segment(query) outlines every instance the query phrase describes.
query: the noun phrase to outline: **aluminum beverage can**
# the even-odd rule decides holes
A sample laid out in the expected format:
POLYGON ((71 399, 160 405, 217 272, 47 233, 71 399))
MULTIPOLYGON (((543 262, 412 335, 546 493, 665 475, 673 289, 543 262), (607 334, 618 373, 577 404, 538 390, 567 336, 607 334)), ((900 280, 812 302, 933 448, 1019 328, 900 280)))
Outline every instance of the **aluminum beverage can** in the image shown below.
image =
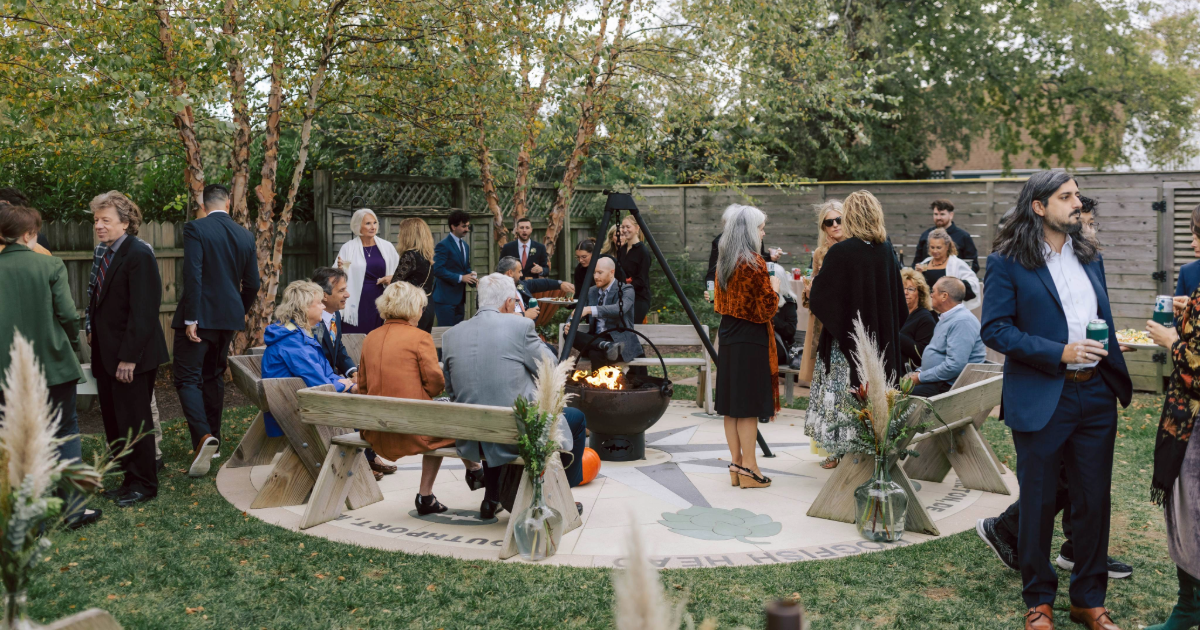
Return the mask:
POLYGON ((1086 328, 1086 339, 1099 341, 1107 352, 1109 345, 1109 330, 1106 321, 1102 319, 1093 319, 1088 324, 1086 328))
POLYGON ((1152 319, 1155 322, 1165 326, 1170 326, 1174 324, 1173 305, 1173 300, 1172 296, 1166 295, 1160 295, 1156 297, 1156 301, 1152 319))
POLYGON ((528 303, 527 308, 528 309, 534 309, 538 308, 538 302, 536 298, 531 298, 528 303))

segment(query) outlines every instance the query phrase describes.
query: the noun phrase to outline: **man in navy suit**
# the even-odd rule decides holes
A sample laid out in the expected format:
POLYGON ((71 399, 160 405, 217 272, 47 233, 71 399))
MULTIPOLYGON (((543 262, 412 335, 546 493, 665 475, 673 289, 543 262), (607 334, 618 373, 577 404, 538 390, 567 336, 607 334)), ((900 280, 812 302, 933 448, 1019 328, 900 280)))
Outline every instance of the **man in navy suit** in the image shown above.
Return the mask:
POLYGON ((467 239, 470 229, 470 217, 464 210, 454 210, 449 214, 448 225, 451 233, 435 246, 433 271, 435 283, 432 299, 438 326, 453 326, 463 321, 465 313, 466 285, 475 285, 479 276, 471 269, 470 256, 471 251, 467 239))
POLYGON ((1052 607, 1057 591, 1057 575, 1049 560, 1060 464, 1066 464, 1075 559, 1070 585, 1071 619, 1090 629, 1116 629, 1104 606, 1108 579, 1106 561, 1109 535, 1111 474, 1117 422, 1117 400, 1128 406, 1133 388, 1117 340, 1107 293, 1103 260, 1094 241, 1081 236, 1081 208, 1077 184, 1071 175, 1061 171, 1041 171, 1031 176, 1021 191, 1014 213, 1001 227, 987 265, 981 335, 986 345, 1006 355, 1001 415, 1013 433, 1020 487, 1018 553, 1027 613, 1024 627, 1039 630, 1054 628, 1052 607), (1109 331, 1107 346, 1086 338, 1086 326, 1093 319, 1104 319, 1109 331))
POLYGON ((183 292, 171 326, 175 329, 173 375, 182 408, 188 423, 194 452, 188 473, 195 477, 207 474, 212 460, 218 454, 223 406, 224 380, 229 346, 237 331, 244 330, 246 315, 256 299, 260 284, 254 236, 229 216, 229 191, 223 186, 215 184, 205 187, 203 195, 204 217, 184 225, 183 292))
POLYGON ((319 341, 326 358, 334 372, 340 376, 356 379, 358 369, 354 361, 349 355, 343 342, 343 325, 340 313, 349 297, 347 273, 340 268, 330 267, 321 267, 314 271, 311 281, 321 287, 324 293, 322 320, 313 330, 314 337, 319 341))
POLYGON ((517 239, 506 244, 501 248, 500 257, 513 257, 521 262, 522 277, 527 279, 532 278, 546 278, 550 272, 550 264, 545 246, 531 238, 533 230, 531 222, 528 218, 517 219, 514 229, 517 239))

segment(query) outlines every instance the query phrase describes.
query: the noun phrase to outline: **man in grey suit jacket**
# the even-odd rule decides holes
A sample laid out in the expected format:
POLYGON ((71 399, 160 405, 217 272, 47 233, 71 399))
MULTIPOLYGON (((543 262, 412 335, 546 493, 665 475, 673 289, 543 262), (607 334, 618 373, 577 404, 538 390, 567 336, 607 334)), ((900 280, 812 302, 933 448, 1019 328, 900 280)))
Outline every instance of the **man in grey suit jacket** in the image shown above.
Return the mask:
MULTIPOLYGON (((556 358, 538 337, 533 320, 513 315, 518 294, 513 279, 502 274, 491 274, 478 281, 478 311, 473 317, 458 324, 443 334, 442 353, 446 396, 459 403, 512 407, 518 396, 530 396, 534 390, 534 379, 539 361, 545 359, 556 363, 556 358)), ((480 512, 483 519, 491 519, 499 508, 501 466, 512 462, 518 455, 516 445, 459 440, 457 446, 459 456, 474 461, 485 460, 485 495, 480 512)), ((564 450, 573 450, 572 430, 564 418, 559 418, 564 439, 559 447, 564 450)))
POLYGON ((590 325, 587 332, 581 331, 577 333, 572 346, 588 357, 594 370, 617 361, 628 362, 644 355, 640 339, 632 330, 634 325, 634 287, 630 284, 617 282, 615 276, 615 265, 612 259, 607 257, 598 259, 594 275, 595 285, 589 288, 587 302, 582 315, 590 318, 590 325), (630 331, 611 332, 620 327, 631 329, 630 331), (620 317, 622 308, 624 317, 620 317))

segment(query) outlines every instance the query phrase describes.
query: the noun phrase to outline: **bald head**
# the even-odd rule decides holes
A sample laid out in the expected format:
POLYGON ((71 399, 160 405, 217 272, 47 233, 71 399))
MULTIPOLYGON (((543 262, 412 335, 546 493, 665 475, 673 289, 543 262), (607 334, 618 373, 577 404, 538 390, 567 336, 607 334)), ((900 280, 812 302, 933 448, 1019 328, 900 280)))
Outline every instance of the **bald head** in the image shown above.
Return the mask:
POLYGON ((596 267, 593 276, 593 280, 596 286, 601 289, 606 289, 611 285, 615 275, 615 262, 610 257, 601 257, 596 262, 596 267))
POLYGON ((934 309, 939 313, 944 313, 962 303, 966 295, 966 286, 960 279, 950 276, 945 276, 936 281, 931 291, 931 299, 934 309))

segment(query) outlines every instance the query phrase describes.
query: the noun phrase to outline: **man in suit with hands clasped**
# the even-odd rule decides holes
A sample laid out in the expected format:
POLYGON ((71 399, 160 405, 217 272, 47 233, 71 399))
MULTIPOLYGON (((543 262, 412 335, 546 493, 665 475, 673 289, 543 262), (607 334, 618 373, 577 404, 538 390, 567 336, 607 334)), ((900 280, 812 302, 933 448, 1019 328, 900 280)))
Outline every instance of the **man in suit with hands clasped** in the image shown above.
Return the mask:
POLYGON ((463 210, 453 210, 448 217, 449 234, 435 246, 433 272, 436 280, 432 297, 438 326, 453 326, 463 321, 465 315, 466 285, 475 285, 479 275, 471 269, 471 249, 468 241, 470 230, 470 216, 463 210))

